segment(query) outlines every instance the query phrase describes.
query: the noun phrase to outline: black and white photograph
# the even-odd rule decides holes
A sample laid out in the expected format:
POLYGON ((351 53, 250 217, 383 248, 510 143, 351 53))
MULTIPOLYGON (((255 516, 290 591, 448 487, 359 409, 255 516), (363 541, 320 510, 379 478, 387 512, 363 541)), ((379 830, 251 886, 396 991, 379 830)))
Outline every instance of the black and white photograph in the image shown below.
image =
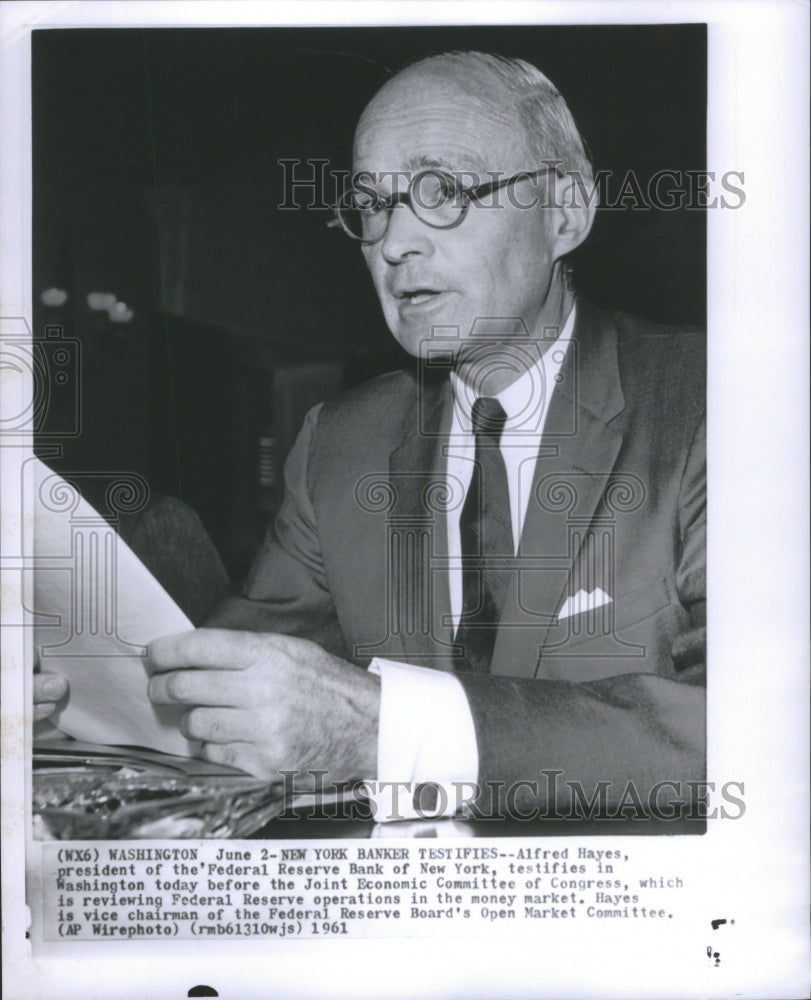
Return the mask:
MULTIPOLYGON (((743 201, 740 176, 724 176, 711 196, 706 165, 706 28, 682 26, 508 29, 42 31, 32 37, 35 320, 45 365, 72 349, 64 393, 52 394, 35 447, 47 468, 36 481, 39 521, 55 515, 67 546, 38 541, 34 613, 57 612, 35 631, 40 667, 33 684, 38 712, 78 740, 183 751, 271 783, 330 791, 350 781, 404 782, 390 803, 372 800, 381 820, 469 814, 488 833, 499 816, 538 836, 535 816, 578 834, 577 821, 640 820, 644 832, 703 829, 706 510, 705 212, 709 198, 743 201), (137 591, 110 531, 78 505, 79 496, 115 523, 128 546, 197 630, 164 640, 158 611, 137 591), (104 642, 155 640, 131 676, 104 642), (67 579, 80 581, 63 616, 55 593, 67 579), (585 49, 591 71, 560 79, 585 49), (389 247, 401 223, 407 245, 389 247)), ((35 776, 47 785, 38 813, 44 835, 71 833, 71 782, 35 776)), ((101 835, 155 834, 154 813, 117 796, 134 823, 118 826, 102 783, 101 835)), ((178 831, 195 831, 184 807, 178 831)))
MULTIPOLYGON (((29 942, 50 996, 269 996, 263 956, 278 955, 280 996, 414 995, 414 972, 362 985, 344 969, 321 988, 295 968, 373 949, 378 979, 397 942, 445 969, 420 996, 584 996, 712 996, 803 995, 807 892, 785 895, 807 872, 807 781, 802 780, 807 649, 795 631, 807 584, 787 524, 802 538, 801 427, 782 435, 784 401, 807 406, 807 374, 799 371, 808 277, 788 285, 807 248, 785 219, 778 278, 758 286, 741 233, 762 197, 763 162, 739 158, 753 128, 732 92, 734 23, 713 24, 713 4, 664 23, 642 2, 633 17, 548 16, 482 23, 404 16, 384 25, 344 16, 272 17, 262 4, 188 24, 145 2, 127 15, 53 22, 36 3, 17 49, 25 80, 18 183, 30 194, 2 316, 4 588, 4 711, 17 712, 12 798, 29 942), (541 980, 514 962, 529 946, 590 952, 592 968, 559 967, 541 980), (509 970, 500 989, 469 966, 482 937, 492 937, 509 970), (745 443, 782 390, 762 473, 745 443), (82 948, 103 961, 66 990, 57 970, 82 948), (122 971, 142 953, 180 961, 160 980, 122 971), (775 825, 774 791, 793 812, 771 854, 750 845, 775 825), (764 296, 786 312, 773 341, 754 336, 764 296), (751 521, 777 465, 794 488, 751 521), (756 873, 779 868, 773 907, 757 907, 756 873), (634 948, 648 954, 625 975, 599 965, 634 948), (775 965, 759 966, 751 942, 767 937, 775 965), (239 971, 217 969, 214 956, 245 956, 239 971), (655 968, 668 959, 685 972, 664 983, 655 968), (103 986, 107 962, 119 963, 115 987, 103 986)), ((772 4, 775 38, 784 38, 790 5, 772 4)), ((800 100, 784 120, 806 130, 800 100)), ((16 955, 20 985, 33 974, 16 955)))

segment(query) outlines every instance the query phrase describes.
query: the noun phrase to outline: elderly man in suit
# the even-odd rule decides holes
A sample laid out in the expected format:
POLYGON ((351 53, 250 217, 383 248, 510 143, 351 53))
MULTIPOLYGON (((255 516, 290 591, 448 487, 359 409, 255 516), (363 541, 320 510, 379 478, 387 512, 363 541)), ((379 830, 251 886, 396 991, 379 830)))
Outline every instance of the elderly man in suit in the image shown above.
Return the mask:
MULTIPOLYGON (((705 749, 703 665, 705 518, 703 340, 695 331, 665 329, 627 316, 602 313, 575 295, 566 261, 592 227, 591 168, 569 108, 543 73, 523 62, 480 53, 451 53, 414 64, 388 81, 363 112, 355 136, 353 185, 339 205, 336 221, 361 248, 392 335, 416 359, 414 372, 385 375, 310 413, 286 464, 286 498, 244 585, 217 609, 207 628, 152 644, 152 701, 189 705, 182 727, 208 757, 268 778, 282 770, 324 769, 332 780, 354 778, 471 789, 466 803, 525 816, 568 813, 599 791, 604 807, 632 801, 645 811, 685 798, 685 785, 703 778, 705 749)), ((440 808, 450 815, 460 804, 448 793, 440 808)))

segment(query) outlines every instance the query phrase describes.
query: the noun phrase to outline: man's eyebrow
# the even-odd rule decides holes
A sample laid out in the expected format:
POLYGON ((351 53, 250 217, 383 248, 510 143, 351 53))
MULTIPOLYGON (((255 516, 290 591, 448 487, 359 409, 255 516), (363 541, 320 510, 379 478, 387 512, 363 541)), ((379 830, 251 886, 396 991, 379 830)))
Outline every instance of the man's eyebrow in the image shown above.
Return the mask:
POLYGON ((483 163, 474 158, 469 158, 464 166, 451 154, 440 153, 431 155, 423 154, 409 159, 408 168, 412 170, 427 169, 436 169, 454 173, 465 174, 475 173, 483 176, 485 172, 483 163))

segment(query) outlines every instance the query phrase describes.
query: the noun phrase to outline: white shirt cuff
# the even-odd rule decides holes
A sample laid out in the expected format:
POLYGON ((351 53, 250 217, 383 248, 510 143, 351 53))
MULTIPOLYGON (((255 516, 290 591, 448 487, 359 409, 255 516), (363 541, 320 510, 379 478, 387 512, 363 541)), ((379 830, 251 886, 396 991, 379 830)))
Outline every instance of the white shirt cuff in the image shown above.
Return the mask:
POLYGON ((368 669, 381 677, 381 692, 378 747, 378 781, 365 784, 377 822, 454 816, 475 796, 479 759, 473 719, 463 687, 452 673, 376 658, 368 669))

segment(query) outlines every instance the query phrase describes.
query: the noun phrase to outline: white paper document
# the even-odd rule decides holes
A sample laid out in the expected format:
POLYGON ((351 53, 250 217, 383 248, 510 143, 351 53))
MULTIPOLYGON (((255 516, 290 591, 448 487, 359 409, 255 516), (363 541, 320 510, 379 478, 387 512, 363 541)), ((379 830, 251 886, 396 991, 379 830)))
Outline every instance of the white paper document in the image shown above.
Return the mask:
POLYGON ((194 755, 198 745, 184 738, 177 727, 185 708, 152 705, 147 694, 148 674, 145 656, 147 644, 158 637, 193 629, 192 623, 107 521, 84 500, 76 489, 38 460, 33 461, 35 567, 33 593, 34 639, 42 671, 62 674, 69 680, 69 695, 51 719, 60 730, 77 739, 97 743, 138 745, 177 755, 194 755))

